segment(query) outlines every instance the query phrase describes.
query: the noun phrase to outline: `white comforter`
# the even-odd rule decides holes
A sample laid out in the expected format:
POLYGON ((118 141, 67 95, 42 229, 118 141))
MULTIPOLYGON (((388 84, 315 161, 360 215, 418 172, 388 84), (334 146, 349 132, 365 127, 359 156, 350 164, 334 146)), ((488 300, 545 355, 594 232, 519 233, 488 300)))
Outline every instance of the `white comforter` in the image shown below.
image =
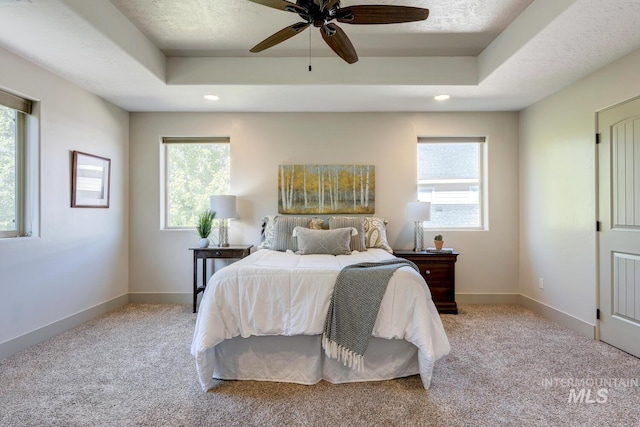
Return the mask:
MULTIPOLYGON (((344 266, 360 262, 379 261, 394 257, 380 248, 350 255, 300 255, 261 249, 244 258, 217 271, 210 279, 199 307, 191 351, 195 358, 200 383, 204 390, 209 389, 215 367, 215 346, 227 339, 238 337, 281 335, 287 336, 302 335, 321 335, 337 275, 344 266)), ((422 277, 411 267, 402 267, 395 272, 388 286, 372 333, 374 337, 405 340, 418 347, 419 371, 425 389, 429 388, 435 361, 449 353, 449 343, 428 288, 422 277)))

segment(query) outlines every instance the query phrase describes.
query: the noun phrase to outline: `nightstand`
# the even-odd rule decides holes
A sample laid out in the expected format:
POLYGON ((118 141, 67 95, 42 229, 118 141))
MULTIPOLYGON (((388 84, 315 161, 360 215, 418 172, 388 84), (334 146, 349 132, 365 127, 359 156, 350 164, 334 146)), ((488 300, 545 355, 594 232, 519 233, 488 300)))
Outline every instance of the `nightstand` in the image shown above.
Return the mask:
POLYGON ((197 301, 197 295, 205 290, 207 281, 207 259, 241 259, 249 255, 253 245, 233 245, 235 246, 222 247, 190 248, 188 249, 193 251, 193 313, 196 313, 197 301), (202 259, 202 285, 198 287, 197 280, 198 260, 202 259))
POLYGON ((455 300, 455 263, 459 254, 458 252, 448 253, 436 253, 423 251, 417 252, 410 250, 394 250, 394 255, 414 262, 418 267, 430 290, 434 302, 439 312, 442 313, 457 314, 458 312, 455 300))

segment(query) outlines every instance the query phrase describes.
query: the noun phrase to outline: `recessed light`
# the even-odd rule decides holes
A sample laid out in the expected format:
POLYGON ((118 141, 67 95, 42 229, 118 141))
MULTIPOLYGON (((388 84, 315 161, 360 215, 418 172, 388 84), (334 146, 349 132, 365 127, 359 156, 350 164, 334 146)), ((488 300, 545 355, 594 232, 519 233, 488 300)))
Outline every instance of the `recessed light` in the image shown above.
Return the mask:
POLYGON ((204 95, 204 98, 210 101, 217 101, 221 98, 220 97, 216 95, 208 94, 209 95, 204 95))
POLYGON ((438 95, 434 97, 435 100, 440 101, 445 101, 449 99, 450 99, 450 95, 442 94, 443 95, 438 95))

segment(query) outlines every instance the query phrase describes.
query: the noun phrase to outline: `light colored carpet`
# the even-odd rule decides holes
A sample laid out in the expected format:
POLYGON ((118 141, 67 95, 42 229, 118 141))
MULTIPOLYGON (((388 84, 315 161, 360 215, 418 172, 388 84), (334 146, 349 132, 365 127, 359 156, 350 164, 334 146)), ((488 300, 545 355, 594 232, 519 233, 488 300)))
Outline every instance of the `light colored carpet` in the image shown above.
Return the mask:
POLYGON ((0 426, 415 426, 640 426, 640 360, 607 345, 587 339, 522 307, 461 305, 460 315, 442 315, 452 347, 451 354, 437 363, 431 388, 425 392, 418 376, 382 382, 335 385, 324 382, 312 386, 248 381, 219 381, 214 391, 206 393, 200 389, 189 350, 195 321, 190 305, 153 305, 131 304, 0 362, 0 426), (586 381, 590 395, 571 402, 571 393, 578 393, 583 386, 577 381, 586 381))

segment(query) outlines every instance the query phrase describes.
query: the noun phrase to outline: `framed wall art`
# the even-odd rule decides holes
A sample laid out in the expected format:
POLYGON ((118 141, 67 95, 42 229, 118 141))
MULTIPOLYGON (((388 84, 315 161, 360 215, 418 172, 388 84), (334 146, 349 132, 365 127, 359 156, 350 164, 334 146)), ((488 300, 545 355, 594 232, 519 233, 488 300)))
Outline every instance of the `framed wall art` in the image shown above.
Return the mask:
POLYGON ((279 165, 278 170, 278 213, 285 214, 371 214, 375 213, 375 165, 279 165))
POLYGON ((109 208, 110 184, 110 159, 77 151, 73 151, 72 170, 72 188, 71 207, 82 208, 109 208))

